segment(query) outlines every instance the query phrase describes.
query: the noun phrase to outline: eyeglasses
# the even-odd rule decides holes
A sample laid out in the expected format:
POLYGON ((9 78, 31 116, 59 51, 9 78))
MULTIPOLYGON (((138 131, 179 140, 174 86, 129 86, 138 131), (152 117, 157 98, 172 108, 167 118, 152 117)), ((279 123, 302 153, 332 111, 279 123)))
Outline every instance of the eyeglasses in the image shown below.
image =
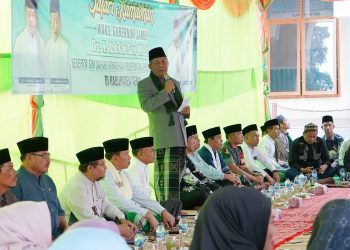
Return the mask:
POLYGON ((93 164, 96 166, 105 166, 106 164, 105 160, 103 163, 99 163, 93 164))
POLYGON ((50 153, 43 153, 41 154, 31 153, 31 155, 40 156, 38 157, 46 158, 50 158, 50 153))

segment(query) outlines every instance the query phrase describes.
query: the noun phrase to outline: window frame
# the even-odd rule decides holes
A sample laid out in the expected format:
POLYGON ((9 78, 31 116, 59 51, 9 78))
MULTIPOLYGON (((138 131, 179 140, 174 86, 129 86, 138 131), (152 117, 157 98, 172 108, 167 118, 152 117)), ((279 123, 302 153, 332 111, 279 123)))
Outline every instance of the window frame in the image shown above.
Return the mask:
MULTIPOLYGON (((279 19, 271 20, 269 23, 268 28, 268 32, 270 32, 270 25, 284 25, 295 24, 296 26, 297 32, 296 36, 297 50, 296 52, 297 56, 297 61, 296 68, 297 66, 296 87, 296 91, 285 91, 271 92, 269 93, 269 97, 295 97, 300 95, 301 89, 300 83, 301 81, 300 66, 301 68, 300 59, 300 53, 299 53, 301 49, 300 46, 301 42, 300 41, 301 38, 300 33, 300 23, 297 22, 297 19, 293 18, 294 19, 279 19)), ((271 83, 270 79, 271 75, 270 73, 271 59, 271 52, 269 49, 268 58, 268 63, 267 61, 268 69, 268 81, 269 87, 271 90, 271 83)), ((269 43, 269 48, 271 48, 270 45, 270 40, 269 43)))
MULTIPOLYGON (((297 62, 296 91, 290 91, 270 92, 269 96, 271 99, 294 98, 302 98, 333 97, 337 97, 341 95, 340 86, 340 70, 339 47, 339 19, 332 16, 325 16, 303 17, 303 0, 299 0, 299 17, 291 18, 285 18, 267 19, 268 23, 268 31, 270 35, 270 25, 297 24, 297 35, 296 39, 297 45, 297 62), (307 91, 306 87, 305 48, 305 26, 307 23, 318 22, 322 22, 325 21, 333 21, 335 35, 333 33, 334 39, 334 79, 335 88, 331 91, 307 91)), ((271 52, 270 49, 267 56, 268 76, 268 83, 271 90, 270 72, 271 52)), ((269 42, 269 47, 270 45, 270 39, 269 42)))
POLYGON ((333 73, 335 77, 334 79, 335 88, 331 91, 310 91, 306 90, 306 70, 305 66, 301 67, 302 73, 302 90, 301 94, 306 97, 309 96, 314 97, 327 96, 331 97, 338 96, 339 90, 338 92, 339 84, 339 60, 338 49, 339 45, 338 32, 339 31, 338 26, 338 22, 336 18, 330 17, 332 18, 321 18, 323 19, 315 18, 305 18, 303 22, 301 33, 302 37, 301 47, 302 65, 306 65, 305 64, 306 57, 305 52, 305 26, 307 23, 324 22, 328 22, 332 21, 335 34, 333 39, 334 49, 333 53, 334 53, 333 59, 334 65, 333 73))

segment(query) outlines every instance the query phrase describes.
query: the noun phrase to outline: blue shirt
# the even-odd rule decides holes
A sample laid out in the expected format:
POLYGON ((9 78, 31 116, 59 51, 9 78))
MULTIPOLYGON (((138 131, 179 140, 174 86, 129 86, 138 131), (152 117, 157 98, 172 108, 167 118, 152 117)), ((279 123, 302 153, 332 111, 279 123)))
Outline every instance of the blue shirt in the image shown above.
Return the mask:
POLYGON ((46 201, 50 212, 51 220, 52 234, 55 238, 60 233, 59 222, 58 216, 63 216, 65 215, 64 211, 61 207, 59 200, 58 200, 56 187, 52 179, 48 175, 44 174, 37 176, 32 174, 25 169, 21 166, 17 173, 17 183, 16 187, 12 189, 12 192, 16 197, 19 201, 46 201))

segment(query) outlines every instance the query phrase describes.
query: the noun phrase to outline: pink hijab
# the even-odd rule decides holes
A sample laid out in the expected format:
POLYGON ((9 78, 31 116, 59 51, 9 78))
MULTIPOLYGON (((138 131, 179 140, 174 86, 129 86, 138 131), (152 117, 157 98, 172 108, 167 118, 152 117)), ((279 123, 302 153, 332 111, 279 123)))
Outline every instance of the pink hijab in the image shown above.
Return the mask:
POLYGON ((97 228, 106 229, 120 235, 119 229, 115 223, 111 221, 107 221, 99 219, 90 219, 86 220, 83 220, 75 223, 67 229, 81 228, 82 227, 97 228))
POLYGON ((25 249, 26 250, 38 250, 47 249, 52 242, 50 213, 46 202, 42 202, 22 201, 23 202, 18 202, 0 209, 0 249, 19 250, 25 249))

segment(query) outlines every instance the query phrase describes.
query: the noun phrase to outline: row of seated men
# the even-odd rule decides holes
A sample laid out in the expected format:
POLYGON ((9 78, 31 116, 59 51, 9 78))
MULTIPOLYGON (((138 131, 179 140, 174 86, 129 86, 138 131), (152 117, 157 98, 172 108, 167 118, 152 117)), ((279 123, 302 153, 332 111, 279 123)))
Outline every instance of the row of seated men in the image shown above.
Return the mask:
MULTIPOLYGON (((18 200, 47 201, 51 213, 52 233, 54 238, 75 221, 93 218, 109 219, 116 222, 122 235, 126 238, 131 238, 137 227, 145 231, 154 230, 160 220, 169 228, 173 226, 181 208, 181 201, 174 199, 161 204, 151 198, 151 191, 149 185, 149 170, 147 165, 153 162, 153 139, 149 137, 138 138, 130 142, 135 161, 130 168, 129 140, 125 138, 115 139, 104 142, 102 147, 89 148, 76 154, 80 163, 78 172, 67 183, 57 197, 56 186, 50 177, 46 175, 50 162, 50 155, 48 151, 48 139, 43 137, 37 137, 24 140, 18 143, 22 164, 17 174, 17 186, 15 172, 7 149, 0 150, 0 207, 18 200), (9 188, 13 188, 10 193, 9 188)), ((280 135, 279 130, 280 122, 276 119, 265 122, 266 134, 259 143, 259 134, 256 124, 249 125, 242 129, 241 124, 235 124, 224 128, 227 141, 222 145, 221 131, 219 127, 210 128, 202 132, 205 139, 204 144, 201 148, 195 124, 186 128, 188 140, 186 151, 187 158, 185 167, 179 171, 181 181, 179 189, 180 195, 184 208, 191 209, 202 205, 211 192, 219 187, 232 184, 237 185, 242 184, 260 189, 267 183, 273 183, 280 180, 280 173, 284 171, 286 176, 302 172, 306 173, 313 168, 319 169, 319 179, 325 179, 334 175, 336 168, 333 168, 325 143, 317 135, 317 126, 313 124, 305 125, 303 136, 299 137, 292 143, 289 155, 289 169, 286 162, 277 160, 274 141, 280 135)))
MULTIPOLYGON (((324 132, 324 134, 321 138, 326 144, 330 159, 333 167, 345 167, 349 170, 348 164, 348 160, 346 156, 346 152, 349 147, 349 143, 347 140, 342 148, 344 138, 340 135, 334 132, 335 125, 334 122, 333 117, 329 115, 322 116, 321 124, 322 123, 321 127, 324 132)), ((279 123, 280 133, 276 140, 276 147, 278 159, 283 161, 288 162, 289 154, 293 141, 288 132, 289 127, 290 129, 290 124, 286 118, 282 114, 276 117, 279 123)))
POLYGON ((345 143, 341 148, 343 139, 340 135, 333 133, 334 125, 332 116, 322 116, 322 128, 326 134, 322 138, 318 137, 318 126, 311 123, 305 125, 303 135, 292 141, 287 131, 290 125, 284 116, 280 115, 273 119, 265 122, 261 128, 263 136, 260 141, 257 125, 253 124, 242 129, 241 124, 235 124, 224 128, 226 140, 223 144, 220 127, 216 127, 203 131, 204 144, 201 148, 195 125, 187 127, 188 144, 186 149, 187 159, 185 171, 181 183, 181 198, 186 209, 201 205, 211 192, 221 186, 229 184, 242 184, 260 189, 286 178, 292 180, 301 173, 308 175, 315 169, 320 183, 334 183, 333 177, 350 157, 343 152, 349 151, 349 144, 345 143))
MULTIPOLYGON (((125 138, 112 139, 104 142, 102 147, 91 147, 76 154, 80 164, 78 172, 70 178, 59 194, 52 179, 46 174, 50 164, 50 154, 48 150, 48 137, 33 137, 17 143, 21 156, 21 166, 16 173, 13 167, 8 149, 0 149, 0 207, 19 201, 46 201, 50 211, 52 235, 54 239, 67 229, 69 225, 77 221, 92 219, 112 220, 116 223, 122 236, 127 239, 132 239, 137 230, 155 231, 159 221, 163 222, 166 228, 172 228, 182 208, 181 200, 173 199, 166 201, 161 204, 152 198, 149 190, 140 188, 134 184, 125 169, 129 167, 131 157, 129 155, 129 140, 125 138)), ((139 168, 144 172, 147 164, 153 161, 153 139, 149 137, 135 139, 131 141, 132 151, 135 156, 135 168, 139 168)))

